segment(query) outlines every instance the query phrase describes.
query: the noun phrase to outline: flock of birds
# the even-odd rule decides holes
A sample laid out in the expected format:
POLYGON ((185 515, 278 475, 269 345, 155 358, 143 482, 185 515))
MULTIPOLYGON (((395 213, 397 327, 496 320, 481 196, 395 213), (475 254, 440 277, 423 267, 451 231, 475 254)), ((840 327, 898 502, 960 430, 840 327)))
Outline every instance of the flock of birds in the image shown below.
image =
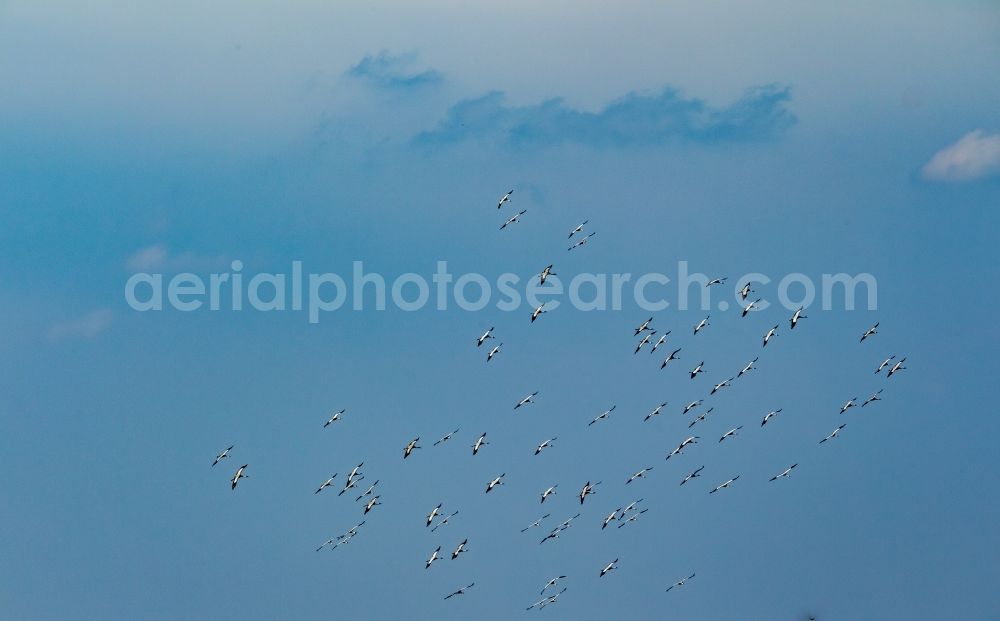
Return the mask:
MULTIPOLYGON (((666 345, 673 331, 659 332, 653 325, 652 315, 634 327, 632 336, 636 339, 633 354, 638 354, 648 346, 650 355, 665 346, 660 371, 679 363, 682 348, 666 345)), ((758 355, 747 362, 737 373, 712 385, 705 399, 697 399, 678 409, 679 415, 690 420, 688 430, 704 422, 713 411, 713 406, 688 417, 704 405, 706 400, 754 370, 759 359, 758 355)), ((362 461, 344 477, 338 496, 357 489, 356 500, 364 517, 381 505, 377 479, 362 492, 356 487, 364 478, 362 461)), ((601 519, 602 531, 615 521, 619 529, 637 521, 649 508, 639 506, 645 500, 641 498, 613 510, 601 519)), ((562 585, 568 575, 557 575, 547 581, 539 591, 540 599, 527 606, 527 610, 542 609, 556 604, 568 587, 562 585)), ((487 346, 485 359, 488 364, 502 353, 503 344, 495 335, 495 325, 475 338, 476 349, 487 346)), ((883 374, 887 380, 906 369, 906 357, 891 355, 880 362, 874 370, 875 375, 883 374)), ((431 509, 424 520, 431 533, 448 524, 460 511, 442 512, 442 503, 431 509)), ((333 549, 351 542, 367 521, 363 519, 346 531, 324 541, 316 550, 333 549)), ((746 317, 758 308, 761 298, 749 299, 754 292, 748 281, 738 286, 738 296, 743 303, 740 317, 746 317)), ((839 408, 840 416, 855 407, 866 407, 882 399, 882 388, 863 400, 853 396, 839 408)), ((583 513, 579 512, 556 525, 540 540, 540 544, 559 538, 583 513)), ((596 233, 583 233, 589 221, 585 220, 569 231, 569 239, 577 238, 570 251, 584 246, 596 233)), ((698 435, 688 435, 664 456, 666 461, 679 456, 703 439, 698 435)), ((706 490, 710 495, 722 492, 737 484, 741 475, 736 473, 706 490)), ((576 495, 582 507, 602 481, 586 481, 576 495)), ((405 461, 421 448, 419 436, 411 439, 402 447, 402 457, 405 461)), ((600 579, 617 569, 620 559, 616 558, 594 569, 600 579)), ((230 480, 231 489, 235 491, 241 480, 247 478, 248 464, 241 464, 230 480)), ((645 478, 655 467, 650 465, 635 472, 624 481, 625 487, 645 478)), ((762 351, 779 334, 780 324, 775 324, 761 336, 762 351)), ((725 431, 716 441, 720 444, 740 436, 744 426, 738 425, 725 431)), ((505 472, 487 481, 483 493, 489 494, 504 484, 505 472)), ((807 317, 800 306, 787 320, 792 332, 807 317)), ((534 390, 513 405, 515 411, 534 404, 539 392, 534 390)), ((612 405, 587 422, 589 428, 612 416, 617 406, 612 405)), ((841 423, 817 442, 821 445, 838 438, 848 424, 841 423)), ((683 486, 701 477, 705 466, 701 465, 681 478, 678 485, 683 486)), ((423 564, 426 569, 447 556, 438 545, 423 564)), ((469 538, 464 538, 450 553, 450 559, 455 560, 468 551, 469 538)), ((685 585, 697 575, 693 572, 665 586, 668 593, 685 585)), ((790 477, 799 463, 793 463, 768 479, 773 482, 790 477)), ((489 443, 485 431, 470 446, 474 457, 489 443)), ((706 372, 706 361, 699 361, 687 372, 691 381, 706 372)), ((534 451, 535 456, 555 446, 558 436, 539 442, 534 451)), ((467 593, 476 585, 474 581, 442 596, 447 600, 467 593)), ((658 403, 644 418, 644 423, 663 414, 668 402, 658 403)), ((546 513, 520 530, 522 534, 540 527, 552 514, 546 513)), ((342 420, 347 410, 342 409, 331 414, 322 426, 326 428, 342 420)), ((709 314, 693 326, 692 338, 711 325, 709 314)), ((504 221, 501 230, 517 223, 527 210, 522 208, 504 221)), ((760 429, 770 424, 783 410, 779 408, 765 414, 760 422, 760 429)), ((319 484, 316 495, 335 486, 338 472, 319 484)), ((879 322, 862 332, 859 343, 864 343, 878 333, 879 322)), ((540 493, 541 504, 556 494, 559 486, 553 483, 540 493)), ((537 276, 541 285, 556 272, 550 263, 537 276)), ((433 446, 444 444, 454 438, 461 430, 457 428, 434 441, 433 446)), ((235 447, 229 446, 215 457, 212 467, 230 457, 235 447)), ((497 205, 498 210, 511 203, 514 189, 503 194, 497 205)), ((534 323, 546 311, 543 304, 530 311, 530 322, 534 323)), ((706 282, 706 287, 725 285, 727 277, 719 277, 706 282)))

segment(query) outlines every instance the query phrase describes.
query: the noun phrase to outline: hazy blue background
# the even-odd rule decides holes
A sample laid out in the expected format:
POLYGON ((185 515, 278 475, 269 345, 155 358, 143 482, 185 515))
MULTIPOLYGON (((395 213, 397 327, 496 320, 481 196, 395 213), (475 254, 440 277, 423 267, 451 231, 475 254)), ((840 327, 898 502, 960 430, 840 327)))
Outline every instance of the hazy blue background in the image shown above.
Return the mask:
POLYGON ((0 469, 0 616, 13 619, 87 619, 510 618, 524 613, 559 618, 797 619, 810 612, 829 619, 980 619, 1000 617, 995 398, 1000 180, 994 170, 950 180, 923 169, 932 157, 973 130, 1000 131, 1000 11, 993 2, 564 2, 323 2, 263 2, 111 4, 0 2, 0 469), (527 312, 337 312, 310 326, 303 313, 136 313, 124 305, 123 284, 134 267, 208 273, 238 258, 255 271, 284 271, 297 259, 309 270, 348 272, 353 259, 387 275, 433 272, 435 260, 448 260, 453 270, 530 275, 552 262, 563 277, 580 271, 671 272, 679 259, 710 275, 870 272, 878 278, 878 312, 812 312, 793 335, 778 307, 747 318, 715 312, 710 329, 691 339, 702 311, 657 313, 656 327, 673 330, 683 363, 663 373, 646 352, 633 357, 631 331, 648 314, 631 306, 620 312, 582 313, 563 307, 529 326, 527 312), (354 495, 312 494, 321 481, 364 460, 367 484, 379 478, 382 502, 350 545, 317 554, 313 548, 362 519, 354 495), (704 443, 665 463, 662 457, 687 434, 679 409, 758 355, 762 333, 779 321, 782 335, 762 353, 759 369, 710 400, 716 411, 698 428, 704 443), (605 481, 561 539, 537 545, 547 529, 578 511, 576 492, 587 479, 605 481), (603 515, 640 496, 651 510, 626 528, 599 531, 603 515), (552 609, 523 613, 547 579, 561 573, 569 589, 552 609), (500 234, 496 199, 512 186, 525 221, 500 234), (494 324, 506 349, 488 368, 473 339, 494 324), (585 249, 566 254, 566 232, 587 218, 598 234, 585 249), (909 369, 888 382, 871 372, 889 354, 907 355, 909 369), (447 552, 467 536, 469 553, 424 570, 423 562, 438 544, 447 552), (840 404, 885 386, 884 402, 838 417, 840 404), (439 502, 459 516, 432 535, 423 526, 424 515, 439 502), (244 462, 251 477, 231 493, 226 479, 244 462), (418 434, 424 448, 403 463, 402 446, 418 434), (473 459, 468 446, 484 430, 492 443, 473 459), (659 419, 642 424, 642 416, 664 399, 671 404, 659 419), (539 403, 512 414, 513 403, 536 389, 539 403), (710 497, 705 491, 739 472, 735 487, 710 497), (615 415, 588 430, 586 422, 614 402, 615 415), (839 440, 817 445, 842 419, 850 422, 839 440), (718 446, 717 435, 740 423, 745 434, 718 446), (692 383, 684 372, 703 358, 708 372, 692 383), (704 477, 680 489, 680 478, 704 463, 704 477), (560 494, 540 507, 537 494, 558 481, 560 494), (878 319, 881 333, 859 347, 859 334, 878 319), (231 443, 234 457, 211 470, 212 457, 231 443), (766 482, 793 461, 801 464, 789 480, 766 482), (330 411, 347 407, 344 422, 323 430, 330 411), (623 486, 630 473, 651 464, 649 479, 623 486), (554 514, 541 529, 518 532, 545 511, 554 514), (507 484, 485 497, 483 487, 502 471, 507 484), (557 446, 533 458, 535 444, 555 434, 557 446), (698 577, 667 595, 665 586, 693 571, 698 577), (442 602, 443 595, 474 580, 468 595, 442 602), (453 442, 431 449, 434 439, 460 426, 453 442), (762 431, 762 414, 780 406, 785 411, 762 431), (597 571, 616 556, 621 567, 601 580, 597 571))

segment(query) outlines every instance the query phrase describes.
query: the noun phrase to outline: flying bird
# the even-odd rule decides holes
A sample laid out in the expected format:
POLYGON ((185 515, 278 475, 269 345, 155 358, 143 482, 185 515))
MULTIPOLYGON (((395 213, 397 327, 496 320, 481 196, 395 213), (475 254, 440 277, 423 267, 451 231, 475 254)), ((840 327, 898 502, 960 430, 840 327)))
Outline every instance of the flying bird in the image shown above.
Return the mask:
POLYGON ((535 322, 538 317, 542 314, 548 312, 543 309, 545 304, 544 302, 534 309, 531 314, 531 323, 535 322))
POLYGON ((590 221, 589 220, 585 220, 575 227, 569 234, 567 239, 571 238, 577 233, 581 232, 586 224, 590 221))
POLYGON ((616 409, 616 405, 612 405, 609 409, 604 411, 587 424, 590 426, 601 420, 608 418, 611 413, 616 409))
POLYGON ((245 474, 245 469, 247 468, 247 464, 244 464, 237 470, 231 481, 231 489, 235 490, 240 479, 249 477, 245 474))
POLYGON ((856 406, 855 401, 859 398, 853 397, 841 407, 839 414, 843 414, 849 409, 856 406))
POLYGON ((729 437, 738 435, 738 430, 742 429, 742 425, 736 427, 731 429, 723 434, 720 438, 718 442, 720 443, 724 441, 725 439, 729 437))
POLYGON ((651 317, 645 321, 637 328, 635 330, 634 336, 638 336, 641 333, 652 329, 649 326, 653 319, 653 317, 651 317))
POLYGON ((787 478, 790 476, 791 472, 797 465, 796 463, 790 466, 780 473, 773 476, 770 479, 772 482, 780 478, 787 478))
POLYGON ((534 403, 533 398, 539 394, 538 391, 536 391, 526 396, 515 405, 514 408, 515 410, 525 405, 534 403))
POLYGON ((478 453, 482 446, 488 444, 486 440, 486 432, 484 432, 475 442, 472 446, 472 453, 474 456, 478 453))
POLYGON ((790 329, 794 329, 800 319, 804 319, 809 317, 802 314, 804 307, 800 306, 793 314, 790 319, 790 329))
POLYGON ((343 409, 334 413, 325 423, 323 427, 325 428, 334 422, 340 421, 342 416, 346 411, 346 409, 343 409))
POLYGON ((438 546, 426 562, 425 569, 429 569, 433 562, 440 559, 439 553, 442 546, 438 546))
POLYGON ((693 379, 699 374, 704 372, 703 366, 705 361, 701 361, 695 368, 691 370, 690 374, 690 378, 693 379))
POLYGON ((846 423, 840 425, 830 434, 819 442, 821 444, 829 440, 831 440, 837 437, 842 429, 846 427, 846 423))
POLYGON ((705 286, 708 287, 715 285, 723 284, 728 278, 729 277, 720 277, 722 278, 717 278, 710 280, 712 281, 707 282, 705 286))
POLYGON ((689 474, 681 481, 680 485, 684 485, 687 482, 691 480, 700 476, 700 472, 704 469, 704 465, 695 470, 689 474))
POLYGON ((645 335, 638 344, 634 352, 636 355, 644 345, 649 342, 653 334, 655 334, 655 330, 650 330, 645 335))
POLYGON ((221 461, 225 459, 229 456, 230 451, 234 448, 234 444, 217 455, 212 464, 212 468, 216 465, 221 461))
POLYGON ((541 496, 541 503, 544 503, 548 496, 556 494, 556 489, 559 484, 555 484, 544 490, 541 496))
POLYGON ((355 502, 359 501, 363 498, 374 495, 374 490, 379 481, 377 479, 367 490, 356 498, 355 502))
POLYGON ((607 525, 613 520, 617 519, 618 513, 622 508, 617 508, 606 517, 603 522, 602 530, 606 529, 607 525))
POLYGON ((503 344, 502 342, 494 347, 488 352, 487 362, 491 361, 494 356, 501 352, 503 344))
POLYGON ((655 352, 658 347, 665 342, 666 338, 672 331, 668 331, 661 335, 656 343, 652 347, 650 351, 651 354, 655 352))
POLYGON ((766 333, 763 339, 763 343, 762 347, 766 347, 766 346, 771 338, 777 336, 777 330, 779 326, 776 325, 766 333))
POLYGON ((458 432, 460 428, 456 428, 454 431, 450 432, 443 436, 432 445, 436 446, 441 443, 446 442, 454 436, 458 432))
POLYGON ((734 477, 719 485, 715 488, 709 492, 711 494, 723 489, 729 488, 739 477, 739 475, 734 477))
POLYGON ((435 532, 438 528, 445 525, 449 523, 450 519, 457 515, 460 512, 456 510, 455 512, 448 515, 443 516, 442 518, 438 520, 438 523, 431 528, 431 532, 435 532))
POLYGON ((687 581, 695 577, 695 573, 690 574, 692 575, 686 577, 667 587, 666 592, 668 592, 675 588, 679 588, 683 586, 687 581))
POLYGON ((432 523, 434 518, 439 514, 443 503, 439 503, 436 507, 435 506, 427 516, 426 521, 426 527, 430 527, 432 523))
POLYGON ((750 293, 754 293, 755 291, 751 289, 749 281, 742 286, 740 290, 740 294, 741 300, 745 301, 747 297, 748 297, 750 293))
POLYGON ((868 329, 864 332, 860 339, 859 343, 863 343, 867 338, 877 333, 877 329, 879 325, 878 321, 868 329))
POLYGON ((413 450, 422 448, 416 444, 419 442, 419 436, 409 442, 404 448, 404 459, 410 456, 413 450))
POLYGON ((543 285, 548 276, 552 275, 556 275, 556 273, 552 271, 553 265, 551 264, 546 267, 543 270, 540 274, 540 285, 543 285))
POLYGON ((483 333, 477 340, 477 347, 480 347, 486 340, 490 339, 495 338, 492 333, 495 327, 491 327, 483 333))
POLYGON ((584 246, 588 241, 591 238, 596 234, 596 232, 592 232, 585 236, 580 239, 575 244, 568 248, 568 252, 578 247, 584 246))
POLYGON ((555 437, 544 441, 537 446, 535 450, 534 455, 538 455, 543 449, 553 446, 553 442, 558 439, 555 437))
POLYGON ((671 360, 675 360, 679 359, 676 354, 680 352, 682 348, 678 348, 671 353, 662 363, 660 368, 661 370, 666 367, 671 360))
POLYGON ((498 486, 503 485, 503 481, 502 480, 505 475, 505 473, 496 477, 489 482, 485 492, 488 493, 498 486))
POLYGON ((741 377, 744 374, 754 369, 754 365, 760 357, 756 357, 751 361, 738 373, 737 378, 741 377))
POLYGON ((890 368, 887 375, 887 378, 891 378, 893 374, 906 369, 903 365, 906 361, 906 357, 903 357, 890 368))
POLYGON ((683 410, 682 415, 686 415, 690 411, 695 408, 702 404, 702 400, 697 400, 688 404, 683 410))
POLYGON ((710 314, 703 319, 694 327, 693 332, 695 335, 705 327, 709 325, 708 321, 710 317, 710 314))
POLYGON ((891 361, 895 359, 895 355, 892 355, 883 361, 878 367, 875 372, 875 374, 879 374, 883 368, 889 365, 891 361))
POLYGON ((514 190, 512 189, 503 195, 499 201, 497 208, 500 209, 504 204, 509 202, 512 194, 514 190))
POLYGON ((615 569, 618 559, 616 559, 604 567, 601 571, 599 577, 604 577, 608 573, 615 569))
POLYGON ((691 436, 686 439, 679 444, 671 453, 667 455, 666 459, 669 460, 672 456, 676 455, 681 454, 684 448, 689 444, 697 443, 698 436, 691 436))
POLYGON ((466 551, 466 547, 468 540, 467 538, 460 543, 452 553, 451 560, 455 560, 461 554, 466 551))
POLYGON ((728 379, 718 383, 714 386, 710 394, 713 395, 720 390, 725 387, 729 387, 731 383, 735 378, 732 377, 728 379))
POLYGON ((586 497, 595 493, 594 488, 602 482, 599 481, 593 484, 589 480, 583 487, 579 494, 580 505, 584 503, 586 497))
POLYGON ((863 407, 874 401, 878 401, 882 400, 880 396, 884 389, 879 389, 879 390, 866 399, 862 404, 862 408, 863 407))
POLYGON ((623 518, 619 520, 618 528, 621 528, 627 525, 627 524, 635 522, 641 515, 648 511, 647 507, 628 516, 626 519, 623 514, 623 518))
POLYGON ((523 533, 533 528, 540 526, 540 523, 552 514, 545 514, 521 530, 522 534, 523 533))
POLYGON ((667 402, 664 402, 655 407, 652 411, 645 416, 644 421, 645 422, 651 418, 660 414, 663 407, 667 406, 667 402))
POLYGON ((476 584, 473 582, 468 585, 457 590, 444 597, 445 600, 458 595, 465 595, 466 591, 472 588, 476 584))
POLYGON ((506 221, 504 223, 500 228, 500 230, 504 230, 507 226, 519 221, 520 216, 526 213, 526 209, 517 213, 512 216, 506 221))
POLYGON ((634 474, 626 480, 626 485, 630 484, 632 481, 641 478, 645 478, 646 473, 655 467, 651 466, 642 469, 634 474))
POLYGON ((709 414, 715 409, 712 407, 707 410, 694 419, 692 421, 689 425, 689 429, 699 422, 704 421, 709 414))
POLYGON ((780 408, 770 412, 766 414, 761 423, 761 427, 767 424, 771 418, 772 418, 783 410, 780 408))
POLYGON ((742 311, 741 317, 746 317, 754 308, 762 300, 759 298, 752 301, 743 308, 742 311))
POLYGON ((564 575, 560 575, 552 578, 544 585, 540 592, 540 595, 544 593, 548 588, 556 586, 559 580, 565 579, 568 576, 564 575))
POLYGON ((379 506, 381 504, 379 501, 380 496, 374 495, 367 503, 363 511, 365 515, 371 511, 375 506, 379 506))

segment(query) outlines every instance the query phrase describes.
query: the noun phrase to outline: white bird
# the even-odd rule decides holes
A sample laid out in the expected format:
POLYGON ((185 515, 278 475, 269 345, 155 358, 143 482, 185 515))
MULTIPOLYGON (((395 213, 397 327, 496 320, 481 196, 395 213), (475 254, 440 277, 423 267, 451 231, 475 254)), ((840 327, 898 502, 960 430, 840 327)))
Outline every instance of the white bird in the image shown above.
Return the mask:
POLYGON ((707 410, 694 419, 692 421, 689 425, 689 429, 699 422, 704 421, 709 414, 714 410, 714 407, 707 410))
POLYGON ((596 232, 592 232, 585 236, 578 241, 572 246, 568 248, 568 252, 578 247, 585 245, 589 239, 596 235, 596 232))
POLYGON ((857 397, 853 397, 843 405, 840 410, 840 414, 845 413, 849 409, 856 406, 856 403, 857 397))
POLYGON ((452 553, 451 560, 454 560, 462 553, 467 551, 466 547, 468 540, 467 538, 460 543, 452 553))
POLYGON ((645 478, 646 473, 655 467, 651 466, 642 469, 634 474, 626 480, 626 485, 630 484, 634 480, 641 478, 645 478))
POLYGON ((432 523, 434 518, 439 514, 443 503, 439 503, 436 507, 435 506, 427 516, 425 527, 430 527, 432 523))
POLYGON ((766 333, 763 339, 763 343, 762 347, 766 347, 766 346, 771 338, 777 336, 777 330, 779 326, 776 325, 766 333))
POLYGON ((324 482, 323 480, 323 484, 319 486, 319 489, 312 493, 317 494, 321 492, 332 485, 333 485, 333 480, 337 478, 337 474, 335 474, 324 482))
POLYGON ((873 394, 862 403, 862 408, 872 402, 882 400, 880 396, 884 389, 880 389, 873 394))
POLYGON ((772 418, 783 410, 780 408, 770 412, 766 414, 761 423, 761 427, 767 424, 771 418, 772 418))
POLYGON ((607 525, 613 520, 617 519, 618 513, 622 509, 619 507, 609 514, 603 521, 602 530, 606 529, 607 525))
POLYGON ((877 333, 877 329, 879 325, 879 322, 877 322, 864 332, 859 342, 863 343, 868 337, 877 333))
POLYGON ((740 293, 741 300, 745 301, 749 294, 754 292, 750 287, 750 282, 746 282, 741 288, 740 293))
POLYGON ((717 278, 713 279, 707 283, 706 284, 705 286, 708 287, 715 285, 723 284, 728 278, 729 277, 720 277, 722 278, 717 278))
POLYGON ((539 594, 543 594, 548 588, 556 586, 559 580, 565 579, 568 576, 564 575, 560 575, 552 578, 544 585, 539 594))
POLYGON ((503 481, 502 480, 505 475, 505 473, 496 477, 490 481, 486 489, 486 493, 488 493, 493 489, 498 486, 503 485, 503 481))
POLYGON ((667 406, 667 402, 664 402, 655 407, 652 411, 645 416, 644 421, 645 422, 651 418, 660 414, 663 407, 667 406))
POLYGON ((797 465, 797 463, 793 464, 782 472, 770 478, 770 481, 774 481, 780 478, 785 478, 789 477, 791 472, 797 465))
POLYGON ((738 430, 742 429, 742 425, 736 427, 731 429, 721 436, 719 440, 719 443, 723 442, 726 438, 738 435, 738 430))
POLYGON ((743 374, 747 373, 752 370, 759 357, 756 357, 751 361, 738 373, 737 378, 741 377, 743 374))
POLYGON ((617 557, 616 559, 604 567, 601 571, 599 577, 602 577, 616 568, 616 564, 618 561, 617 557))
POLYGON ((571 238, 577 233, 582 231, 584 227, 590 220, 585 220, 575 227, 569 234, 567 239, 571 238))
POLYGON ((413 450, 422 448, 416 444, 419 442, 419 436, 409 442, 404 448, 404 459, 410 456, 413 450))
POLYGON ((234 444, 226 449, 216 456, 212 464, 212 468, 221 461, 225 459, 229 456, 230 451, 234 448, 234 444))
POLYGON ((712 494, 722 489, 729 488, 739 477, 739 475, 734 477, 719 485, 708 493, 712 494))
POLYGON ((357 481, 364 479, 364 475, 360 475, 356 476, 348 476, 343 487, 339 493, 338 491, 338 496, 341 496, 349 490, 356 486, 357 481))
POLYGON ((753 301, 752 301, 743 308, 742 311, 741 317, 746 317, 748 313, 750 313, 754 308, 762 299, 759 298, 753 301))
POLYGON ((544 441, 537 446, 535 450, 534 455, 538 455, 543 449, 553 446, 553 442, 557 440, 557 436, 552 438, 544 441))
POLYGON ((665 358, 661 365, 661 370, 666 367, 671 360, 675 360, 680 358, 676 354, 680 352, 682 348, 678 348, 672 352, 667 358, 665 358))
POLYGON ((668 331, 661 335, 656 343, 652 347, 650 351, 651 354, 655 352, 658 347, 665 342, 666 338, 672 331, 668 331))
POLYGON ((492 333, 495 327, 491 327, 481 335, 477 340, 477 347, 480 347, 486 340, 490 339, 495 338, 492 333))
POLYGON ((501 352, 503 344, 502 342, 492 348, 488 353, 487 362, 491 361, 493 357, 497 354, 501 352))
POLYGON ((804 307, 800 306, 793 314, 790 319, 790 328, 794 329, 800 319, 809 318, 802 314, 804 307))
POLYGON ((534 403, 533 398, 540 393, 536 391, 526 396, 515 405, 514 408, 515 410, 525 405, 534 403))
POLYGON ((704 465, 695 470, 689 474, 681 481, 680 485, 683 485, 690 480, 700 477, 700 472, 704 469, 704 465))
POLYGON ((379 501, 380 496, 375 495, 366 504, 364 509, 363 514, 367 514, 376 506, 381 504, 379 501))
POLYGON ((541 496, 541 503, 544 503, 548 496, 556 494, 556 489, 559 484, 555 484, 544 490, 541 496))
POLYGON ((438 520, 438 523, 431 528, 431 532, 435 532, 438 528, 445 525, 449 523, 450 519, 457 515, 460 512, 456 510, 454 513, 447 515, 443 516, 442 518, 438 520))
POLYGON ((583 487, 579 494, 580 505, 584 503, 586 497, 595 493, 594 488, 602 482, 599 481, 593 484, 589 480, 583 487))
POLYGON ((703 319, 694 327, 693 332, 695 335, 705 327, 709 325, 708 321, 710 317, 710 314, 703 319))
POLYGON ((475 442, 472 446, 472 454, 475 456, 479 451, 483 445, 489 444, 486 440, 486 432, 484 432, 475 442))
POLYGON ((534 309, 531 314, 531 324, 542 314, 548 312, 543 309, 545 304, 544 302, 534 309))
POLYGON ((608 418, 611 413, 616 409, 616 405, 612 405, 609 409, 604 411, 587 424, 590 426, 603 419, 608 418))
POLYGON ((641 340, 636 347, 634 353, 637 354, 644 345, 649 342, 656 330, 650 330, 641 340))
POLYGON ((644 321, 639 327, 635 329, 635 336, 637 336, 641 333, 652 329, 649 326, 654 317, 650 317, 650 318, 644 321))
POLYGON ((545 514, 526 527, 520 530, 523 533, 533 528, 540 526, 541 522, 550 516, 552 514, 545 514))
POLYGON ((361 467, 364 465, 364 461, 355 466, 348 475, 348 479, 352 480, 356 478, 363 478, 363 475, 359 477, 361 467))
POLYGON ((461 428, 456 428, 454 431, 450 432, 443 436, 432 445, 436 446, 451 439, 461 428))
POLYGON ((693 379, 700 373, 704 372, 703 366, 705 361, 701 361, 695 368, 691 370, 690 374, 690 378, 693 379))
POLYGON ((431 566, 433 562, 440 559, 439 553, 441 548, 439 545, 436 549, 428 559, 425 565, 425 569, 427 569, 431 566))
POLYGON ((503 197, 499 200, 497 208, 499 209, 506 203, 510 201, 510 197, 514 190, 512 189, 503 195, 503 197))
POLYGON ((247 464, 244 464, 237 470, 231 481, 231 486, 232 490, 235 490, 240 479, 249 477, 245 474, 245 469, 247 468, 247 464))
POLYGON ((686 415, 690 411, 695 408, 701 405, 702 401, 701 400, 697 400, 688 404, 683 410, 682 415, 686 415))
POLYGON ((732 377, 719 383, 714 386, 710 394, 710 395, 714 394, 723 388, 730 386, 730 383, 736 379, 732 377))
POLYGON ((379 482, 377 479, 367 490, 356 498, 355 502, 359 501, 363 498, 373 495, 375 488, 379 482))
POLYGON ((452 597, 465 594, 467 590, 471 589, 475 584, 474 582, 468 585, 457 590, 444 597, 445 601, 446 600, 452 597))
POLYGON ((887 378, 889 378, 894 374, 902 370, 906 370, 906 367, 902 365, 906 362, 906 357, 903 357, 888 371, 887 378))
POLYGON ((341 420, 342 415, 346 412, 346 409, 343 409, 337 412, 336 412, 328 419, 324 425, 324 428, 328 427, 331 423, 341 420))
POLYGON ((321 545, 320 547, 316 548, 317 553, 318 552, 328 545, 333 544, 334 544, 336 540, 334 538, 330 538, 321 545))
POLYGON ((829 440, 836 438, 844 427, 846 427, 846 424, 841 424, 829 435, 823 439, 819 443, 821 444, 829 440))
POLYGON ((676 455, 681 454, 684 448, 689 444, 697 443, 698 436, 691 436, 686 439, 679 444, 671 453, 667 455, 666 459, 669 460, 672 456, 676 455))
POLYGON ((678 588, 683 586, 687 581, 695 577, 695 573, 692 573, 691 575, 678 581, 672 585, 668 586, 665 592, 668 592, 674 588, 678 588))
POLYGON ((637 521, 638 517, 648 511, 648 507, 634 513, 626 518, 623 515, 623 519, 619 520, 618 528, 622 528, 628 524, 637 521))
POLYGON ((507 226, 519 221, 520 216, 526 213, 526 209, 515 214, 508 219, 500 228, 500 230, 504 230, 507 226))
POLYGON ((546 267, 543 270, 540 274, 540 285, 543 285, 548 276, 553 275, 558 275, 552 271, 553 265, 551 264, 546 267))
POLYGON ((875 374, 879 374, 883 368, 889 365, 891 361, 895 359, 895 355, 892 355, 883 361, 878 367, 875 372, 875 374))

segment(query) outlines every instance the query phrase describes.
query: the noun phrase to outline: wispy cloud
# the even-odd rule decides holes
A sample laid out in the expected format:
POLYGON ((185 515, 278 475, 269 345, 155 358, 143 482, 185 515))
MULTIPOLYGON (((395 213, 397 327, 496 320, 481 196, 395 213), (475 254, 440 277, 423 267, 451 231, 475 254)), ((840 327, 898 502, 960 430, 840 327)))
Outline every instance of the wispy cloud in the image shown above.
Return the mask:
POLYGON ((686 97, 671 87, 654 95, 628 94, 596 113, 571 108, 562 98, 554 98, 532 106, 512 106, 507 104, 503 92, 492 92, 480 97, 461 101, 450 108, 445 118, 435 129, 418 135, 415 140, 421 144, 448 144, 470 139, 484 140, 524 146, 575 143, 593 146, 630 146, 657 145, 677 140, 704 142, 755 141, 773 138, 794 125, 797 117, 786 107, 791 98, 789 88, 772 85, 749 88, 742 97, 727 107, 715 108, 700 99, 686 97))
POLYGON ((402 89, 419 87, 437 84, 442 81, 442 76, 439 72, 429 69, 418 71, 414 67, 417 63, 417 53, 397 54, 390 54, 383 50, 379 54, 366 56, 348 71, 348 75, 357 78, 366 80, 379 87, 389 89, 402 89))
POLYGON ((1000 133, 987 134, 980 128, 965 135, 956 142, 936 153, 922 169, 922 176, 927 180, 957 182, 968 181, 1000 173, 1000 133))
POLYGON ((166 245, 159 243, 140 249, 125 260, 125 267, 132 272, 179 271, 194 271, 221 267, 228 263, 227 259, 221 255, 213 257, 200 255, 189 251, 177 254, 173 254, 166 245))
POLYGON ((99 309, 77 319, 56 323, 49 328, 47 335, 50 341, 57 341, 65 339, 92 339, 108 328, 113 320, 113 313, 107 309, 99 309))

